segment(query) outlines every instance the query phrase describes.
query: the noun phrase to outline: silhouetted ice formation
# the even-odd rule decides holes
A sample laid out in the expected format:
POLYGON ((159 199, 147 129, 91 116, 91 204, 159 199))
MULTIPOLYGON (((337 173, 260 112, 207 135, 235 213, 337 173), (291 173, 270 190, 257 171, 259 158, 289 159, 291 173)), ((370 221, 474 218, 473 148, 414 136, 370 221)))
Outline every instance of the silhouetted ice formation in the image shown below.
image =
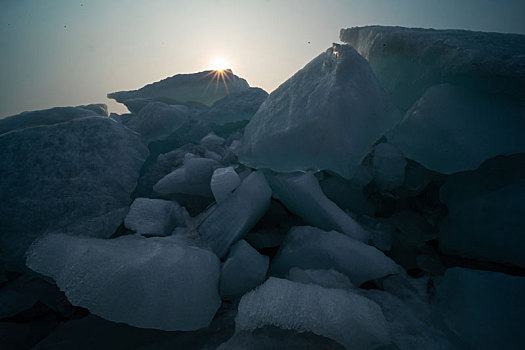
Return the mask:
POLYGON ((137 348, 160 349, 319 349, 525 349, 523 302, 525 291, 525 103, 525 37, 521 35, 372 26, 340 30, 341 44, 333 44, 269 95, 228 70, 176 75, 136 90, 108 94, 126 105, 131 113, 109 115, 102 104, 26 112, 0 120, 0 348, 73 349, 137 348))

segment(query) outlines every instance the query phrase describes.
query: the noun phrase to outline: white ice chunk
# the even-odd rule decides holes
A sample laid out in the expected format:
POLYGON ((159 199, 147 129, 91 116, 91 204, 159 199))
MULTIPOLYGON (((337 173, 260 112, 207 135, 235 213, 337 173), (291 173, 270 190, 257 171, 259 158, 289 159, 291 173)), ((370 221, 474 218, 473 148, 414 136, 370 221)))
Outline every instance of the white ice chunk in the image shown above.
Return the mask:
POLYGON ((269 264, 269 257, 260 254, 244 240, 240 240, 232 246, 227 258, 222 267, 220 286, 220 292, 221 296, 230 297, 240 296, 251 290, 260 284, 265 280, 269 264))
POLYGON ((33 240, 46 232, 66 232, 72 235, 85 235, 101 237, 110 237, 123 221, 129 209, 130 195, 136 186, 140 170, 148 152, 139 135, 109 117, 89 116, 60 123, 13 130, 0 136, 0 233, 0 249, 5 260, 23 262, 23 255, 33 240))
POLYGON ((525 109, 518 104, 514 105, 506 105, 501 101, 448 84, 432 85, 407 113, 404 119, 392 131, 387 134, 388 141, 399 148, 407 158, 414 160, 429 169, 446 174, 475 169, 484 161, 498 155, 508 155, 516 153, 525 152, 525 139, 523 135, 525 128, 525 109))
POLYGON ((175 226, 184 226, 185 220, 182 207, 177 202, 158 199, 140 198, 136 198, 132 204, 129 212, 124 221, 125 227, 139 234, 151 236, 165 236, 171 234, 175 226))
POLYGON ((312 173, 306 173, 302 174, 281 174, 268 177, 273 191, 273 196, 281 201, 286 208, 310 224, 326 230, 335 230, 343 233, 356 239, 367 241, 369 237, 369 233, 364 229, 333 202, 326 197, 321 188, 318 181, 312 173))
POLYGON ((334 231, 327 232, 313 227, 293 227, 288 233, 277 255, 272 262, 271 274, 283 278, 293 266, 303 269, 333 269, 348 276, 354 285, 359 286, 364 282, 384 277, 390 274, 395 274, 399 272, 398 267, 395 262, 377 249, 364 243, 334 231))
POLYGON ((72 304, 86 308, 92 313, 114 322, 122 322, 136 327, 157 329, 169 331, 181 330, 186 331, 199 329, 208 326, 221 303, 218 291, 218 284, 220 263, 215 255, 206 250, 188 246, 171 238, 146 238, 137 235, 125 236, 109 240, 84 237, 75 237, 62 234, 51 234, 35 242, 27 253, 27 266, 39 273, 53 278, 72 304))
POLYGON ((345 289, 354 288, 354 286, 350 280, 347 276, 333 269, 325 269, 311 270, 313 269, 304 270, 294 267, 289 270, 287 277, 289 280, 306 284, 314 284, 319 285, 326 288, 332 288, 345 289))
POLYGON ((226 199, 241 183, 240 179, 238 175, 235 171, 233 167, 228 167, 224 168, 219 168, 214 171, 211 180, 211 190, 214 196, 217 203, 219 203, 226 199))
POLYGON ((162 178, 153 187, 154 191, 161 194, 171 194, 178 193, 208 197, 212 196, 210 185, 211 178, 214 170, 219 164, 217 161, 211 159, 186 157, 183 165, 162 178))
POLYGON ((250 174, 233 193, 228 199, 220 203, 204 221, 197 230, 201 236, 219 257, 224 257, 232 243, 239 239, 251 229, 252 229, 269 208, 271 196, 271 190, 263 173, 258 171, 250 174))
POLYGON ((255 290, 243 296, 240 302, 236 319, 236 331, 249 330, 251 331, 261 327, 270 326, 302 332, 308 331, 334 340, 349 349, 373 349, 381 345, 389 343, 390 338, 388 326, 379 306, 371 300, 348 291, 339 289, 330 289, 315 285, 309 285, 271 277, 262 285, 255 290))
POLYGON ((374 170, 374 178, 379 189, 383 191, 387 191, 392 190, 400 186, 404 183, 405 173, 405 169, 407 162, 402 152, 396 147, 388 143, 381 143, 374 148, 374 154, 372 162, 374 170))
POLYGON ((525 277, 512 276, 496 272, 473 270, 455 267, 447 270, 443 278, 437 286, 437 294, 440 307, 448 326, 463 340, 476 349, 484 350, 496 349, 521 350, 525 343, 525 336, 522 328, 525 323, 525 302, 523 297, 525 293, 525 277))
POLYGON ((187 106, 175 105, 173 106, 158 102, 149 103, 137 113, 137 120, 133 127, 133 129, 141 134, 149 141, 161 140, 170 135, 184 125, 189 119, 189 112, 187 106))
POLYGON ((300 170, 330 170, 346 178, 351 178, 356 168, 369 152, 371 147, 382 135, 399 121, 401 116, 377 81, 366 60, 357 53, 351 46, 334 44, 332 48, 321 54, 279 87, 266 99, 246 127, 242 143, 242 148, 239 158, 242 163, 257 168, 268 168, 280 172, 288 172, 300 170))

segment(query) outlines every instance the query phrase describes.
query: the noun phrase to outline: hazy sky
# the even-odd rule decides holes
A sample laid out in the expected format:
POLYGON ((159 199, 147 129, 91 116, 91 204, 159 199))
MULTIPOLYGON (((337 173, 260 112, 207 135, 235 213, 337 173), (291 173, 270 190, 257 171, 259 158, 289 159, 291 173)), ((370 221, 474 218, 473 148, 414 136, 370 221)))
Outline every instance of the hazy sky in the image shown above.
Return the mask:
POLYGON ((0 0, 0 117, 35 109, 100 102, 107 103, 112 111, 123 112, 124 108, 106 99, 106 92, 133 89, 178 73, 194 72, 210 69, 213 61, 220 57, 228 62, 234 73, 244 78, 253 86, 261 87, 270 92, 314 57, 337 41, 340 28, 376 24, 432 28, 455 28, 525 34, 525 0, 268 0, 264 1, 232 0, 187 1, 183 0, 136 1, 126 0, 0 0))

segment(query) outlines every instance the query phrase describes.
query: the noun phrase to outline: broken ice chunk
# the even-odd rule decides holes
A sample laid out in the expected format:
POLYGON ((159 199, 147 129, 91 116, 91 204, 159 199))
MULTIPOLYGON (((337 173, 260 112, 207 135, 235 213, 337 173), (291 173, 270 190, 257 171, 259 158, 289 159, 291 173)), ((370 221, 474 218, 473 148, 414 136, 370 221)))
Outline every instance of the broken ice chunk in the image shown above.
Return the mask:
POLYGON ((440 307, 448 326, 462 339, 476 349, 484 350, 495 349, 501 349, 518 350, 523 349, 525 342, 525 336, 523 332, 525 303, 523 297, 525 293, 525 277, 517 276, 512 276, 497 272, 481 271, 455 267, 447 270, 443 278, 437 285, 437 294, 440 307))
POLYGON ((228 199, 218 204, 216 209, 205 219, 198 229, 201 236, 215 253, 221 258, 225 256, 231 244, 238 240, 254 226, 269 208, 271 196, 271 190, 263 173, 259 171, 250 174, 233 193, 228 199))
POLYGON ((227 259, 222 266, 220 286, 220 294, 224 297, 233 297, 240 296, 254 288, 263 282, 266 277, 269 264, 269 257, 260 254, 243 239, 234 244, 231 248, 227 259))
POLYGON ((325 196, 315 176, 310 173, 302 174, 281 174, 268 177, 273 191, 273 196, 280 200, 291 212, 299 216, 308 223, 317 227, 327 230, 335 230, 362 241, 367 241, 369 237, 369 233, 364 229, 333 202, 325 196))
POLYGON ((154 191, 161 194, 171 194, 178 193, 201 196, 204 197, 212 197, 212 194, 210 186, 210 181, 214 170, 219 164, 217 161, 205 158, 194 158, 186 157, 183 165, 162 178, 153 187, 154 191))
POLYGON ((149 141, 161 140, 170 135, 184 125, 189 119, 189 111, 187 107, 178 105, 171 106, 160 102, 153 102, 149 103, 137 113, 137 120, 133 127, 133 129, 141 134, 149 141))
POLYGON ((251 331, 267 326, 271 326, 303 332, 308 331, 334 340, 349 349, 373 349, 390 341, 389 329, 380 307, 373 301, 349 291, 338 289, 330 289, 315 285, 308 285, 287 280, 270 277, 263 285, 243 296, 240 302, 236 319, 236 332, 247 330, 251 331))
POLYGON ((400 186, 404 183, 405 169, 407 162, 402 152, 396 147, 388 143, 383 142, 377 145, 374 149, 374 154, 372 162, 374 170, 374 178, 378 188, 382 191, 387 191, 392 190, 400 186))
POLYGON ((231 194, 240 184, 240 179, 238 175, 232 167, 228 167, 226 168, 219 168, 214 171, 211 180, 211 190, 214 196, 217 203, 221 202, 231 194))
POLYGON ((175 226, 182 226, 186 223, 182 207, 177 202, 158 199, 140 198, 136 198, 132 204, 129 212, 124 221, 125 227, 141 235, 156 236, 165 236, 171 234, 175 226))
POLYGON ((122 322, 139 328, 152 328, 169 331, 181 330, 186 331, 199 329, 208 326, 220 304, 218 285, 220 263, 215 255, 206 250, 188 246, 172 238, 165 237, 146 238, 136 235, 130 235, 108 240, 83 237, 75 237, 62 234, 51 234, 35 242, 27 252, 27 266, 37 272, 53 278, 72 304, 86 308, 92 313, 114 322, 122 322))
POLYGON ((377 249, 364 243, 334 231, 327 232, 313 227, 293 227, 288 233, 277 255, 272 262, 271 274, 283 278, 293 266, 303 269, 333 269, 348 276, 354 285, 359 286, 364 282, 398 273, 398 265, 377 249))
POLYGON ((244 164, 258 168, 267 168, 280 172, 288 172, 302 170, 329 170, 338 174, 345 178, 351 178, 356 169, 378 139, 402 118, 390 100, 385 90, 380 86, 367 61, 350 46, 334 44, 331 48, 314 59, 270 94, 245 128, 239 160, 244 164))
MULTIPOLYGON (((90 115, 50 125, 33 126, 10 131, 0 136, 0 247, 4 260, 23 264, 25 252, 33 240, 45 233, 59 231, 74 235, 87 235, 101 237, 110 237, 122 222, 129 209, 131 191, 135 189, 141 168, 149 152, 140 136, 109 117, 96 115, 89 110, 90 115)), ((55 109, 25 114, 42 117, 46 122, 54 118, 55 109)), ((74 108, 79 113, 87 113, 87 110, 74 108)), ((62 109, 59 115, 67 116, 62 109)))

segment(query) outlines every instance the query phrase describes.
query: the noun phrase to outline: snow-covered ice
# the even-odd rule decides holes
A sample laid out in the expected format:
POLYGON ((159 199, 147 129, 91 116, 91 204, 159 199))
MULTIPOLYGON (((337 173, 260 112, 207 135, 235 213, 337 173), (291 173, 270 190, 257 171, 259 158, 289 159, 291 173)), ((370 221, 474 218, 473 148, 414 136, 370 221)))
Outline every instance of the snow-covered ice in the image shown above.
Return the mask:
POLYGON ((220 305, 218 290, 220 263, 216 256, 207 250, 189 246, 170 238, 146 238, 136 235, 120 237, 112 240, 84 237, 77 237, 61 234, 50 234, 36 241, 27 252, 27 266, 37 272, 53 278, 72 304, 86 308, 92 313, 115 322, 121 322, 143 328, 152 328, 169 331, 180 330, 195 330, 208 326, 220 305))
POLYGON ((443 83, 456 83, 466 88, 499 96, 503 98, 522 102, 525 95, 523 87, 525 83, 525 64, 522 56, 525 51, 525 39, 524 35, 480 32, 461 30, 446 30, 377 26, 367 26, 341 29, 340 40, 351 45, 367 59, 375 75, 381 84, 390 94, 393 100, 404 114, 425 92, 431 86, 443 83))
POLYGON ((251 330, 267 326, 271 326, 303 332, 308 331, 334 340, 349 349, 372 349, 389 343, 390 338, 388 325, 379 306, 371 300, 351 292, 339 289, 330 289, 310 284, 304 284, 276 278, 270 277, 265 283, 253 291, 243 296, 239 304, 236 320, 236 331, 251 330))

